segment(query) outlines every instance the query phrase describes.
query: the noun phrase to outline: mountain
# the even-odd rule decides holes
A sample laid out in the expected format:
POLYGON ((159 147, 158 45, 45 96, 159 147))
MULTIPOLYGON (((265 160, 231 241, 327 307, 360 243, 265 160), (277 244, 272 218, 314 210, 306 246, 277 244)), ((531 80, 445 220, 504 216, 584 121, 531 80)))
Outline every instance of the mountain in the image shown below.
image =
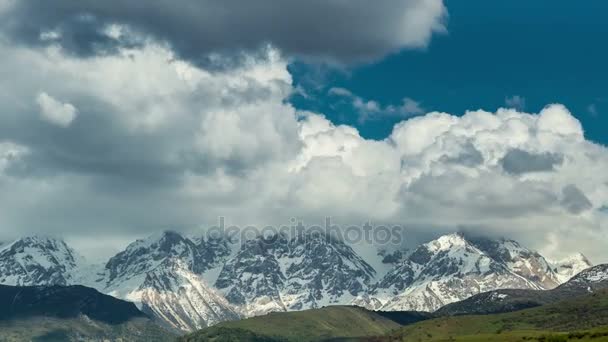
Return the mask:
POLYGON ((62 240, 51 238, 33 236, 35 237, 26 237, 0 247, 0 284, 24 286, 33 285, 65 285, 75 283, 79 271, 83 266, 83 258, 79 255, 62 240))
POLYGON ((471 297, 462 301, 447 305, 435 312, 439 315, 486 314, 508 312, 549 304, 594 292, 608 288, 608 264, 603 264, 585 270, 574 277, 567 282, 553 289, 544 291, 540 290, 503 289, 482 293, 471 297))
POLYGON ((371 308, 390 311, 395 310, 434 311, 447 304, 465 299, 479 293, 501 288, 530 289, 548 289, 559 285, 559 280, 549 263, 539 254, 520 246, 517 242, 509 240, 493 240, 468 237, 460 233, 443 236, 419 247, 379 281, 370 291, 369 296, 356 299, 355 303, 372 304, 371 308))
POLYGON ((0 320, 0 340, 54 340, 69 340, 118 339, 143 341, 150 337, 166 341, 170 341, 173 336, 161 329, 132 304, 101 293, 93 289, 81 286, 42 286, 22 287, 0 285, 0 320))
MULTIPOLYGON (((359 307, 343 306, 333 306, 319 309, 306 310, 297 312, 275 313, 233 322, 226 322, 183 337, 179 340, 188 342, 207 341, 215 341, 214 337, 230 335, 245 336, 254 336, 258 339, 249 339, 253 341, 295 341, 293 342, 322 341, 332 339, 380 335, 402 326, 400 324, 377 313, 359 307)), ((234 341, 241 341, 240 337, 234 341)))
POLYGON ((182 331, 190 331, 213 325, 220 322, 239 319, 241 317, 236 308, 230 305, 222 295, 212 288, 198 275, 190 271, 180 261, 172 260, 166 260, 162 265, 147 274, 144 282, 135 292, 140 299, 142 310, 158 320, 163 325, 182 331))
POLYGON ((592 266, 592 264, 582 253, 577 253, 563 260, 550 262, 557 276, 560 283, 564 283, 582 271, 592 266))
MULTIPOLYGON (((369 338, 364 340, 380 342, 413 341, 606 341, 608 337, 608 289, 600 289, 593 293, 579 296, 534 308, 507 313, 483 315, 462 315, 432 319, 405 326, 382 337, 369 338)), ((603 278, 605 274, 601 271, 595 274, 603 278)))
POLYGON ((548 262, 545 258, 511 240, 498 240, 454 234, 442 236, 411 251, 394 250, 378 256, 378 260, 366 261, 343 241, 309 232, 292 237, 278 235, 269 239, 260 237, 236 244, 225 238, 208 239, 187 237, 175 232, 167 231, 133 243, 101 265, 88 265, 63 241, 50 238, 33 237, 23 238, 0 248, 0 283, 12 285, 61 285, 82 284, 118 298, 135 303, 137 307, 165 327, 177 331, 192 331, 225 321, 277 312, 319 308, 330 305, 355 305, 387 311, 433 311, 443 306, 484 292, 503 288, 540 290, 553 288, 589 262, 581 255, 559 263, 548 262), (385 269, 375 270, 369 263, 379 266, 380 258, 385 269))
POLYGON ((283 236, 274 237, 272 243, 261 237, 244 242, 236 255, 225 264, 215 284, 218 289, 223 292, 231 303, 241 307, 246 316, 253 316, 278 311, 300 310, 319 307, 327 305, 348 303, 365 292, 374 278, 375 270, 343 242, 330 237, 313 234, 303 234, 290 239, 283 236))
POLYGON ((202 328, 222 321, 238 319, 240 315, 203 277, 204 272, 218 266, 231 250, 225 241, 212 242, 202 240, 197 243, 174 232, 165 232, 157 236, 153 236, 145 240, 138 240, 109 260, 91 285, 105 293, 134 302, 145 312, 149 314, 164 326, 180 331, 189 331, 202 328))

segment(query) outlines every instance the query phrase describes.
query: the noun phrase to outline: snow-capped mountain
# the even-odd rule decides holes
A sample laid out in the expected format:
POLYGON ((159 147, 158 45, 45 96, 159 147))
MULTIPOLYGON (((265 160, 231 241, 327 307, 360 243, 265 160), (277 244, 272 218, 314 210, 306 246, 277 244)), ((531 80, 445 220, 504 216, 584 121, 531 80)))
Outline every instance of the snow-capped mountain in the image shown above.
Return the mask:
POLYGON ((235 308, 228 303, 203 277, 205 271, 218 266, 229 253, 229 245, 223 241, 213 242, 202 240, 197 243, 175 232, 165 232, 158 236, 153 236, 145 240, 139 240, 129 245, 126 249, 110 259, 103 269, 89 285, 116 297, 134 302, 145 312, 150 314, 166 326, 183 331, 189 331, 202 328, 225 320, 236 319, 240 317, 235 308))
POLYGON ((46 285, 65 285, 74 283, 75 279, 79 277, 78 273, 83 266, 83 258, 79 255, 62 240, 52 238, 51 237, 26 237, 0 247, 0 284, 19 286, 46 285))
POLYGON ((501 288, 538 289, 548 289, 557 286, 559 282, 556 275, 546 260, 537 253, 526 249, 511 240, 495 240, 467 238, 463 234, 457 233, 444 236, 422 245, 391 271, 372 288, 369 296, 357 299, 355 303, 368 305, 375 309, 418 311, 434 311, 447 304, 461 300, 479 293, 501 288))
POLYGON ((581 272, 568 281, 553 289, 544 291, 525 289, 501 289, 482 293, 461 301, 447 305, 436 311, 437 315, 487 314, 508 312, 554 303, 584 295, 599 290, 608 288, 608 265, 604 264, 591 267, 581 272))
POLYGON ((299 310, 319 307, 332 304, 345 304, 366 291, 374 276, 375 270, 362 259, 348 246, 342 242, 329 237, 310 234, 305 234, 289 239, 280 235, 271 244, 263 238, 246 241, 235 256, 225 264, 215 285, 224 293, 230 302, 241 307, 246 315, 251 316, 276 311, 299 310))
POLYGON ((551 289, 563 282, 559 276, 553 269, 552 264, 537 252, 526 248, 522 246, 516 241, 504 239, 494 240, 481 237, 464 237, 473 245, 494 260, 505 265, 510 270, 516 274, 537 284, 544 289, 551 289))
POLYGON ((147 273, 144 283, 131 295, 138 298, 143 312, 147 313, 168 327, 184 331, 197 330, 223 321, 239 319, 240 315, 233 306, 229 304, 225 298, 203 280, 200 276, 189 270, 188 266, 177 260, 167 259, 159 267, 147 273))
POLYGON ((599 289, 608 288, 608 264, 603 264, 592 267, 586 269, 573 277, 568 281, 557 288, 558 290, 567 291, 582 290, 586 292, 593 292, 599 289))
POLYGON ((236 245, 225 239, 191 239, 174 232, 165 232, 133 243, 102 265, 87 265, 64 241, 48 238, 28 237, 0 247, 0 283, 12 285, 59 285, 82 284, 119 298, 133 302, 163 325, 175 330, 188 331, 205 327, 222 321, 263 314, 274 311, 299 310, 324 306, 353 304, 375 309, 432 311, 446 304, 461 300, 482 292, 502 288, 525 289, 551 289, 590 264, 583 255, 558 263, 551 263, 538 253, 527 249, 512 240, 493 240, 456 234, 446 235, 422 245, 412 251, 394 251, 380 256, 389 270, 377 271, 348 245, 339 240, 313 234, 306 234, 294 237, 276 236, 270 241, 260 237, 236 245))
POLYGON ((592 266, 591 262, 581 253, 577 253, 569 257, 559 261, 550 261, 552 267, 560 283, 563 283, 567 281, 584 270, 592 266))

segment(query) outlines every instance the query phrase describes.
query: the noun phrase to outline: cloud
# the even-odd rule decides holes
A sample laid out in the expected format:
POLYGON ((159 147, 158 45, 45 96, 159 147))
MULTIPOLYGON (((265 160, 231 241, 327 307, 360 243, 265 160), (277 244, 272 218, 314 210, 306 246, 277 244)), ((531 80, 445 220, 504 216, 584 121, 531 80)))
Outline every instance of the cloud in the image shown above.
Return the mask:
POLYGON ((563 198, 561 203, 570 212, 575 214, 579 214, 584 211, 591 209, 593 205, 582 191, 574 185, 571 184, 564 187, 562 191, 563 198))
POLYGON ((77 110, 71 103, 62 103, 46 93, 42 92, 36 97, 36 101, 40 108, 41 114, 43 119, 51 123, 63 127, 68 127, 77 116, 77 110))
POLYGON ((513 149, 508 152, 501 160, 500 162, 504 170, 509 173, 517 175, 532 172, 539 172, 552 171, 563 162, 563 158, 560 154, 546 153, 532 153, 518 149, 513 149))
POLYGON ((598 110, 596 105, 594 104, 590 104, 587 108, 588 113, 592 115, 593 117, 597 117, 598 115, 598 110))
POLYGON ((0 173, 8 168, 12 164, 19 160, 23 155, 27 153, 27 148, 8 142, 4 142, 0 141, 0 173))
POLYGON ((509 108, 513 108, 519 110, 524 110, 526 106, 526 101, 524 97, 517 95, 513 95, 515 96, 507 97, 505 99, 505 103, 509 108))
POLYGON ((401 105, 391 105, 383 106, 375 100, 368 100, 354 94, 348 89, 337 87, 333 87, 328 90, 328 94, 334 96, 343 98, 349 101, 349 103, 357 112, 359 116, 358 122, 362 124, 371 120, 377 120, 385 118, 403 118, 424 113, 424 109, 422 108, 420 103, 408 97, 403 98, 401 105))
POLYGON ((608 257, 603 242, 608 233, 606 213, 598 209, 608 204, 608 149, 586 140, 581 124, 563 105, 550 105, 535 114, 502 108, 496 112, 470 111, 460 116, 437 112, 402 118, 385 140, 365 140, 354 127, 332 123, 322 113, 300 112, 286 101, 294 90, 286 56, 271 48, 249 56, 243 64, 222 70, 206 68, 181 58, 166 46, 151 42, 119 53, 81 58, 53 47, 45 49, 10 45, 0 40, 0 73, 7 76, 0 79, 0 212, 0 236, 4 239, 27 233, 59 234, 81 243, 100 236, 115 244, 168 228, 194 233, 217 223, 217 216, 224 216, 230 224, 247 225, 286 224, 294 216, 311 223, 322 223, 326 215, 342 225, 366 222, 406 225, 410 234, 430 235, 460 228, 518 239, 534 248, 560 246, 553 254, 581 251, 598 260, 608 257), (34 100, 43 88, 60 104, 68 101, 78 107, 78 117, 64 130, 40 120, 40 106, 34 100))
POLYGON ((422 108, 420 103, 410 98, 405 98, 403 99, 403 103, 401 107, 400 108, 396 108, 396 110, 401 112, 406 115, 418 115, 424 113, 425 110, 422 108))
MULTIPOLYGON (((45 1, 23 0, 7 5, 0 14, 0 27, 18 41, 36 45, 59 44, 68 51, 83 56, 114 53, 121 47, 132 47, 140 45, 148 38, 169 44, 179 57, 188 60, 213 62, 213 54, 240 51, 255 51, 269 42, 287 55, 333 63, 353 63, 374 60, 406 48, 418 48, 426 46, 434 33, 444 31, 445 7, 442 0, 383 0, 372 3, 364 0, 340 1, 313 0, 309 1, 294 0, 282 1, 279 12, 275 1, 265 0, 248 3, 238 0, 198 0, 157 1, 142 6, 138 2, 111 0, 100 3, 88 1, 54 0, 45 1), (47 32, 57 32, 56 37, 50 41, 40 38, 47 32), (123 35, 113 34, 117 25, 124 28, 123 35), (365 22, 365 25, 352 24, 365 22)), ((215 59, 221 64, 227 61, 215 59)))

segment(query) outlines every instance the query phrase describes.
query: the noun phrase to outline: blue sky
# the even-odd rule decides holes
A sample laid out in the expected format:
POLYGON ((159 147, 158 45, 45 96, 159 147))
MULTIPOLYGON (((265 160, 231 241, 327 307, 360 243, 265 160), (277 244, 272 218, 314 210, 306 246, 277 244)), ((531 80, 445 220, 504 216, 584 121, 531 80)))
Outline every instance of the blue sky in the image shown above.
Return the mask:
POLYGON ((445 3, 450 14, 446 33, 435 35, 427 49, 407 50, 374 63, 339 71, 296 63, 290 66, 296 83, 302 86, 310 97, 294 96, 292 102, 299 108, 325 113, 333 122, 356 126, 364 137, 382 139, 390 133, 394 124, 402 119, 394 117, 359 122, 355 111, 338 97, 328 95, 327 91, 332 87, 344 88, 364 99, 378 101, 381 105, 398 104, 405 96, 417 100, 426 111, 437 110, 459 115, 468 110, 483 109, 491 111, 504 105, 506 97, 521 96, 525 101, 525 111, 537 112, 549 103, 565 104, 583 124, 587 139, 608 145, 608 119, 605 114, 608 107, 608 1, 556 1, 534 0, 489 1, 481 0, 456 1, 450 0, 445 3))

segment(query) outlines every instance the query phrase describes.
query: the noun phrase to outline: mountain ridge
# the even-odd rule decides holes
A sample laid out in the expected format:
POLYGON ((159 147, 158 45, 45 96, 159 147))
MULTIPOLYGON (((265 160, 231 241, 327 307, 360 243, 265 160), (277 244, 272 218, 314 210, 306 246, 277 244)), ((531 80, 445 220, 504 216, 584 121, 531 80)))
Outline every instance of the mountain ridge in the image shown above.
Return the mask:
POLYGON ((342 241, 324 236, 276 237, 271 244, 260 236, 237 245, 224 238, 213 239, 189 238, 176 232, 168 231, 132 243, 101 266, 93 267, 84 265, 77 253, 61 240, 52 242, 27 237, 0 247, 0 269, 12 270, 10 281, 18 279, 21 285, 84 284, 116 297, 136 303, 139 308, 153 317, 162 325, 176 331, 192 331, 225 321, 280 311, 294 311, 333 305, 355 305, 388 311, 434 311, 445 305, 483 292, 503 288, 545 289, 557 286, 572 269, 584 267, 588 259, 576 256, 559 272, 557 264, 548 261, 538 253, 523 247, 513 240, 474 238, 458 233, 441 236, 394 260, 392 270, 376 280, 376 270, 354 250, 342 241), (27 245, 29 249, 10 247, 16 245, 27 245))

